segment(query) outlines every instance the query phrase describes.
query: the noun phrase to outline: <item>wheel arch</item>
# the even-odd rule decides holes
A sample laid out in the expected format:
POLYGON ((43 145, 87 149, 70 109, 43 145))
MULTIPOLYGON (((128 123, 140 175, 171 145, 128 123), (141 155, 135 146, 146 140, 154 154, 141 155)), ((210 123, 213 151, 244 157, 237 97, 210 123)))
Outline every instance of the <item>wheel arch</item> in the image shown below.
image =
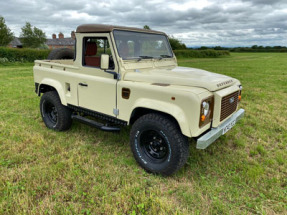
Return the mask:
POLYGON ((57 81, 50 79, 44 79, 39 85, 38 96, 42 95, 41 94, 41 93, 45 93, 51 91, 55 91, 57 92, 62 104, 65 105, 67 105, 66 99, 64 94, 64 90, 61 84, 57 81))
POLYGON ((182 118, 183 117, 175 117, 171 112, 167 111, 160 110, 144 107, 137 107, 133 109, 133 110, 130 117, 129 124, 131 125, 138 119, 142 116, 147 114, 154 113, 160 114, 165 116, 167 117, 174 122, 185 136, 191 137, 191 136, 188 124, 185 119, 184 121, 182 118), (180 118, 182 119, 179 119, 180 118))

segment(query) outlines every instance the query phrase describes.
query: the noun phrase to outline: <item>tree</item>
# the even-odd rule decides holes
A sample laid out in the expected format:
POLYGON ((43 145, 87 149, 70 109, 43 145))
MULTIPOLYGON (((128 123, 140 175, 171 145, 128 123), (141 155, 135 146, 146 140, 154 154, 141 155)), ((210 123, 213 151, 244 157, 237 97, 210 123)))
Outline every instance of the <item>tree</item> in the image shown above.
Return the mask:
MULTIPOLYGON (((187 48, 185 44, 180 41, 180 40, 173 37, 174 36, 169 36, 169 39, 168 37, 171 46, 173 50, 180 49, 185 49, 187 48)), ((151 30, 151 29, 148 25, 144 25, 143 28, 146 29, 151 30)))
POLYGON ((5 23, 5 19, 4 18, 0 16, 0 46, 6 46, 12 41, 14 37, 12 32, 11 31, 7 26, 5 23))
POLYGON ((178 39, 173 37, 174 36, 169 36, 169 41, 171 46, 173 50, 186 49, 186 45, 183 43, 178 39))
POLYGON ((149 30, 151 30, 149 26, 148 25, 144 25, 143 28, 149 30))
POLYGON ((35 48, 39 47, 40 46, 45 43, 46 39, 46 35, 45 34, 42 30, 35 27, 32 28, 32 25, 28 22, 26 22, 25 27, 24 25, 21 29, 22 31, 20 37, 22 38, 20 39, 24 47, 35 48))
POLYGON ((209 48, 205 46, 201 46, 201 47, 197 49, 202 50, 207 50, 209 48))

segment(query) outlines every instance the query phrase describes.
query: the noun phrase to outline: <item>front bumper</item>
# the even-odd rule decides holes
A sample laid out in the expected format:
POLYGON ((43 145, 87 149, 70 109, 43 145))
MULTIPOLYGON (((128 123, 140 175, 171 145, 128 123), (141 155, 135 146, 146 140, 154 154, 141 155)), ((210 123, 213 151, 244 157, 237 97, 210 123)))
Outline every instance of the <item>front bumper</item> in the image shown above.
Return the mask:
POLYGON ((196 148, 199 149, 204 149, 206 148, 222 135, 223 131, 224 128, 230 123, 235 120, 236 122, 240 120, 244 115, 245 111, 244 109, 239 109, 238 111, 234 113, 231 117, 222 124, 217 127, 218 128, 213 128, 208 132, 199 138, 197 139, 197 143, 196 148))

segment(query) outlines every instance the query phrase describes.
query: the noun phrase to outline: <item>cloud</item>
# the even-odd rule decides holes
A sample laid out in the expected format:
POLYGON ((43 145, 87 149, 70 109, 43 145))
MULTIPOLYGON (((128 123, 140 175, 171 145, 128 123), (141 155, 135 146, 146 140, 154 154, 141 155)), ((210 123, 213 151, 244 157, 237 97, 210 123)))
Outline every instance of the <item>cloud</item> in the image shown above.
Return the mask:
POLYGON ((170 35, 178 36, 187 46, 215 45, 227 46, 266 45, 286 45, 287 41, 287 22, 285 21, 287 17, 287 4, 286 0, 204 0, 182 0, 178 1, 174 0, 159 0, 147 1, 137 0, 131 1, 107 0, 87 1, 89 0, 75 1, 62 0, 60 1, 52 0, 48 1, 44 0, 11 0, 9 1, 0 1, 0 14, 6 19, 6 23, 17 36, 21 33, 21 28, 27 21, 46 32, 47 37, 51 37, 52 33, 62 32, 68 37, 71 31, 76 29, 78 25, 86 23, 96 23, 140 27, 148 24, 152 29, 163 31, 170 35))

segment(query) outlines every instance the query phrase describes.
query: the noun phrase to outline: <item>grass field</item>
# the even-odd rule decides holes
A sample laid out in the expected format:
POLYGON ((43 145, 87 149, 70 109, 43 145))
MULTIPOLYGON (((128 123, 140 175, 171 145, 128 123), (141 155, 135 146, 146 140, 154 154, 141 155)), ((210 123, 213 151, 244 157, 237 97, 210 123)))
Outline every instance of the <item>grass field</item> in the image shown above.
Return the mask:
POLYGON ((245 117, 230 131, 205 150, 196 150, 194 141, 190 145, 190 157, 186 165, 174 176, 166 178, 145 173, 135 162, 129 147, 129 129, 124 128, 120 134, 105 133, 94 128, 75 122, 69 132, 59 133, 46 129, 39 114, 39 99, 34 92, 32 64, 20 64, 0 67, 0 214, 287 214, 287 69, 287 53, 232 53, 231 57, 211 59, 179 59, 179 65, 194 67, 228 75, 240 79, 244 88, 242 106, 246 111, 245 117))

